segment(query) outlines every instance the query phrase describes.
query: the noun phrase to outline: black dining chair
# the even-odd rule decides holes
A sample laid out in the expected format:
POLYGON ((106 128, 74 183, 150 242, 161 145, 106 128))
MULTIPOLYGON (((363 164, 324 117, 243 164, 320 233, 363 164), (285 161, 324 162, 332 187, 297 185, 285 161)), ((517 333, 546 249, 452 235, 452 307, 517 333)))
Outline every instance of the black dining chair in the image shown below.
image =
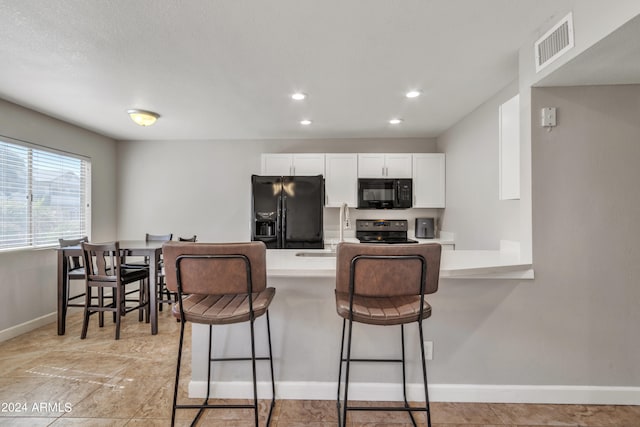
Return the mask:
POLYGON ((145 310, 149 311, 149 300, 144 280, 148 280, 149 274, 148 269, 140 268, 130 269, 122 267, 121 262, 122 254, 118 242, 95 244, 83 242, 82 247, 85 270, 86 295, 84 309, 83 325, 80 339, 85 339, 87 334, 89 319, 92 314, 98 313, 100 327, 104 327, 104 312, 113 312, 116 325, 115 336, 116 341, 120 338, 120 331, 121 317, 127 313, 135 310, 139 311, 139 321, 143 320, 145 310), (128 292, 127 285, 138 282, 138 289, 128 292), (97 290, 97 297, 95 303, 92 297, 93 290, 97 290), (103 293, 107 288, 111 291, 110 296, 103 293), (127 306, 127 302, 134 302, 133 306, 127 306), (132 297, 133 291, 137 295, 137 299, 132 297), (107 299, 111 300, 108 304, 104 301, 107 299))
MULTIPOLYGON (((165 282, 164 265, 162 257, 157 266, 157 280, 155 287, 158 296, 157 301, 159 311, 163 310, 163 304, 171 304, 173 301, 169 292, 165 292, 166 288, 165 282), (167 298, 163 299, 166 293, 167 298)), ((145 233, 145 240, 147 242, 151 241, 164 242, 171 241, 173 237, 173 233, 165 234, 153 234, 145 233)), ((146 257, 142 263, 132 263, 125 260, 122 264, 127 268, 150 268, 150 261, 148 257, 146 257)))
MULTIPOLYGON (((85 297, 86 295, 84 286, 82 286, 82 291, 71 296, 71 280, 76 280, 84 282, 85 278, 85 273, 84 266, 81 255, 68 255, 66 260, 67 264, 66 291, 66 297, 63 303, 64 316, 66 319, 66 315, 68 307, 84 307, 84 302, 70 302, 85 297)), ((77 239, 58 239, 60 248, 63 248, 73 246, 78 246, 82 243, 90 240, 85 236, 77 239)))

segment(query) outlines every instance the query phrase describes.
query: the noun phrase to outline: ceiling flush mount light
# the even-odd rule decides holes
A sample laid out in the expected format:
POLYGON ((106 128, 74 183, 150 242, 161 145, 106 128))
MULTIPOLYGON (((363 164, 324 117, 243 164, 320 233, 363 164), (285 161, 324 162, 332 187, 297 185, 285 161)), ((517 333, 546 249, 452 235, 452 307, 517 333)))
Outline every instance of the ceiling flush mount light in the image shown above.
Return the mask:
POLYGON ((310 125, 312 122, 311 120, 305 119, 300 121, 300 124, 306 126, 310 125))
POLYGON ((402 123, 403 120, 399 118, 392 118, 394 119, 390 119, 389 122, 390 124, 395 125, 402 123))
POLYGON ((153 125, 160 116, 160 115, 154 112, 144 110, 136 109, 130 109, 126 111, 134 122, 141 126, 149 126, 153 125))
POLYGON ((421 92, 416 90, 414 90, 406 93, 405 96, 408 98, 415 98, 421 95, 421 92))
POLYGON ((291 95, 291 98, 294 100, 302 100, 306 99, 307 95, 304 93, 300 92, 296 92, 291 95))

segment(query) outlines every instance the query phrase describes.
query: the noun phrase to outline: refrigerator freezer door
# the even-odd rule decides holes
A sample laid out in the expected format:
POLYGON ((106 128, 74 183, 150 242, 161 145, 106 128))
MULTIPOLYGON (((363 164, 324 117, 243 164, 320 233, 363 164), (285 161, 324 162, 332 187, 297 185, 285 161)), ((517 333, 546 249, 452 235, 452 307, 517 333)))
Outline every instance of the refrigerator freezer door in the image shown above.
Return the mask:
POLYGON ((283 248, 316 248, 320 249, 324 247, 323 240, 323 215, 324 193, 324 180, 321 176, 305 176, 283 177, 282 208, 283 238, 283 248))

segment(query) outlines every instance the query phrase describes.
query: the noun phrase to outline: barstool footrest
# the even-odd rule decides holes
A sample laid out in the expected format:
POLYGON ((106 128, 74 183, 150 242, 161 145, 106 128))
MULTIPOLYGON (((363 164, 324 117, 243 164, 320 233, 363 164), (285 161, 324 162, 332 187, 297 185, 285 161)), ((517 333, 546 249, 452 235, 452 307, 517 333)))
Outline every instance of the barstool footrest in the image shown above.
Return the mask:
MULTIPOLYGON (((351 357, 350 362, 358 362, 389 363, 402 363, 402 359, 360 359, 352 358, 351 357)), ((343 358, 341 362, 347 362, 347 358, 343 358)))
POLYGON ((390 407, 386 406, 378 407, 373 407, 369 406, 365 407, 357 406, 347 406, 347 411, 389 411, 408 412, 412 412, 416 411, 421 412, 428 412, 426 408, 422 407, 395 407, 397 406, 390 407))
POLYGON ((256 405, 248 404, 229 404, 225 405, 219 404, 218 405, 214 404, 179 404, 181 405, 176 405, 176 409, 254 409, 256 405))
MULTIPOLYGON (((213 362, 235 361, 249 361, 254 360, 250 357, 237 357, 233 358, 211 358, 210 361, 213 362)), ((255 360, 257 361, 270 360, 268 356, 264 356, 266 357, 256 357, 255 360)))

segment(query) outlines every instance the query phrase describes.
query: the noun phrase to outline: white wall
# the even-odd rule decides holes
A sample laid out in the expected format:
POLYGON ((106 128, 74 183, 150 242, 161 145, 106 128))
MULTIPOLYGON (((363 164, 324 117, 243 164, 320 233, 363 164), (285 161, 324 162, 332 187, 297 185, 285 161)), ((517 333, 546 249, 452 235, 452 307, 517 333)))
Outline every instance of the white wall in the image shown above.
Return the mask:
POLYGON ((118 239, 141 238, 145 233, 162 234, 171 232, 176 236, 190 236, 196 233, 199 241, 247 241, 250 237, 250 175, 260 173, 260 153, 298 152, 432 152, 435 148, 435 139, 347 139, 343 140, 273 140, 251 141, 242 140, 220 141, 126 141, 118 142, 118 207, 118 239))
POLYGON ((549 132, 535 124, 532 129, 533 245, 534 267, 537 276, 528 303, 530 307, 544 307, 543 312, 536 316, 541 323, 548 326, 544 334, 528 334, 534 340, 544 340, 546 353, 554 359, 571 361, 561 373, 561 377, 579 383, 638 386, 640 382, 640 368, 636 357, 640 352, 640 337, 635 326, 640 325, 640 248, 636 242, 640 233, 640 193, 637 188, 640 181, 640 85, 540 88, 532 91, 532 111, 538 111, 544 106, 555 106, 558 113, 558 126, 549 132))
POLYGON ((430 366, 430 380, 435 383, 543 385, 636 386, 640 383, 640 368, 635 357, 640 351, 640 337, 635 331, 640 321, 640 286, 639 251, 635 241, 640 234, 640 197, 636 187, 640 179, 637 166, 640 162, 640 86, 610 86, 604 87, 547 88, 533 90, 533 110, 543 106, 556 106, 558 110, 558 126, 551 133, 534 126, 532 139, 533 213, 533 264, 536 277, 533 281, 443 280, 438 292, 429 298, 434 313, 426 324, 427 336, 434 341, 435 358, 430 366))
MULTIPOLYGON (((116 145, 114 141, 88 131, 4 101, 0 100, 0 135, 90 157, 92 161, 92 240, 109 240, 115 238, 116 226, 116 181, 115 177, 116 145)), ((0 326, 1 338, 8 338, 14 333, 8 329, 57 312, 57 259, 55 250, 19 250, 21 251, 0 252, 0 282, 3 286, 3 292, 6 298, 0 314, 0 326)))
POLYGON ((640 3, 636 0, 620 0, 608 3, 606 8, 597 0, 575 0, 573 6, 567 10, 560 13, 547 25, 540 28, 537 34, 533 35, 529 41, 522 46, 519 52, 519 77, 521 142, 521 199, 520 214, 521 234, 520 238, 523 258, 531 259, 532 241, 532 191, 531 186, 532 164, 531 156, 532 148, 532 116, 536 121, 539 115, 531 110, 531 89, 538 82, 583 52, 640 13, 640 3), (549 28, 563 17, 570 11, 573 13, 574 27, 574 47, 538 73, 535 70, 535 60, 533 48, 534 42, 546 32, 549 28))
POLYGON ((499 158, 498 154, 499 130, 498 107, 517 93, 518 89, 516 81, 487 101, 439 137, 437 143, 438 151, 446 153, 446 190, 447 204, 442 221, 442 229, 456 233, 456 249, 499 249, 500 240, 519 240, 520 235, 519 200, 499 200, 499 158))

